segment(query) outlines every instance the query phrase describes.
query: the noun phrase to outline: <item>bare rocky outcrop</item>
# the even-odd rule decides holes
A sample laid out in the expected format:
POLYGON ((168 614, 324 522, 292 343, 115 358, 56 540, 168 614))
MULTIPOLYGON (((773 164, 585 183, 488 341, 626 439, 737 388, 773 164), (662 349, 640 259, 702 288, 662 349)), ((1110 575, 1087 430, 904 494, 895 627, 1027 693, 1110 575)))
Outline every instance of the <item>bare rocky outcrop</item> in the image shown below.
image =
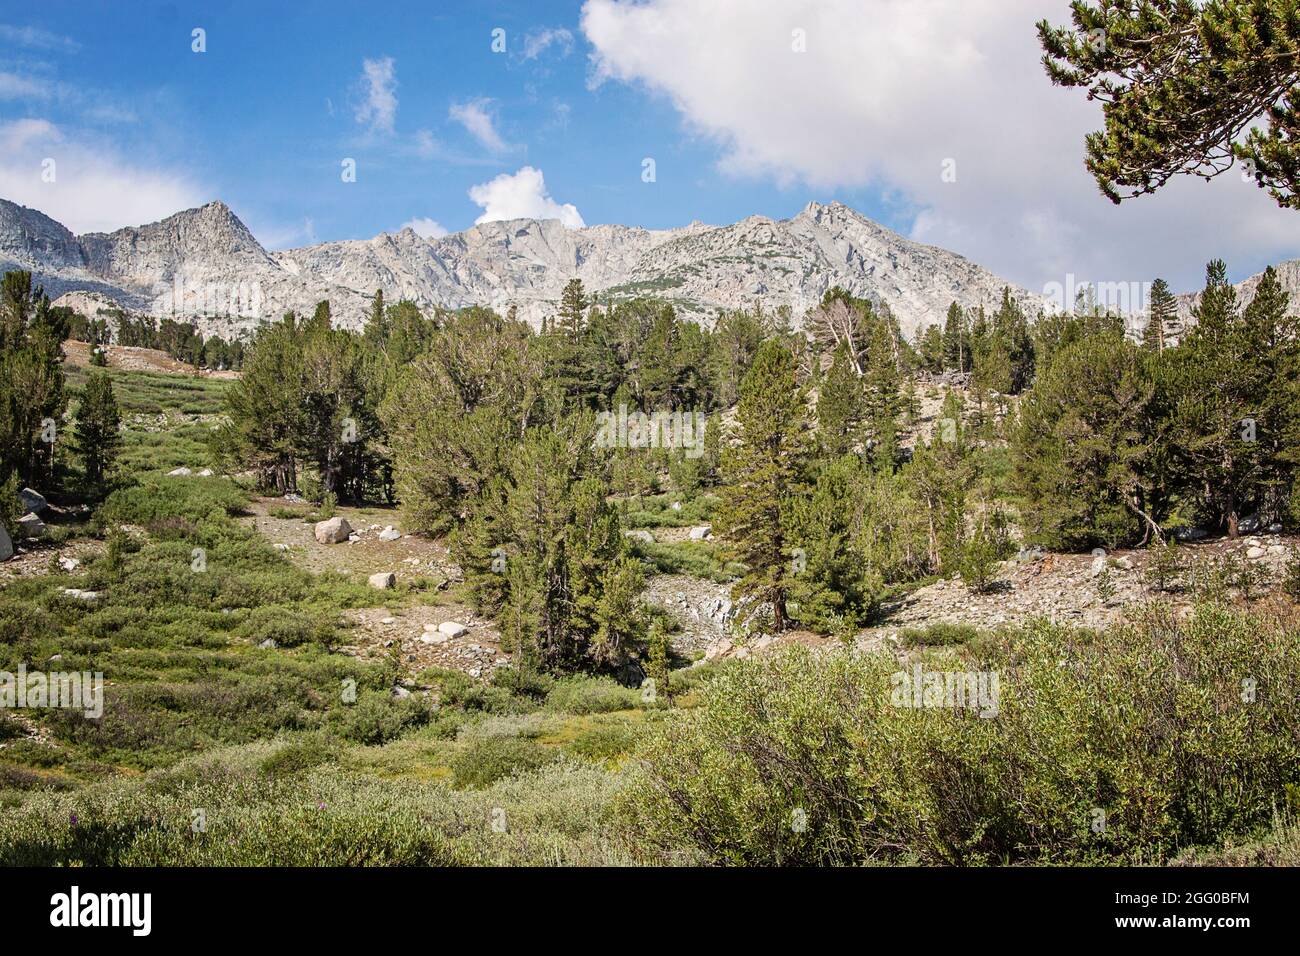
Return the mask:
MULTIPOLYGON (((1007 282, 961 256, 906 239, 839 203, 812 204, 785 221, 753 216, 726 227, 696 223, 667 231, 606 224, 570 230, 556 220, 517 220, 483 223, 461 232, 430 240, 408 228, 366 240, 332 242, 278 252, 267 252, 225 204, 214 202, 147 225, 78 237, 44 214, 0 199, 0 264, 31 269, 52 295, 71 295, 64 304, 97 311, 116 305, 150 314, 196 320, 204 333, 236 334, 291 309, 306 314, 327 297, 338 325, 361 327, 376 288, 392 301, 405 297, 424 307, 458 308, 480 303, 504 311, 514 305, 522 319, 537 323, 554 312, 565 283, 576 277, 601 301, 655 295, 672 301, 681 315, 709 322, 721 311, 762 303, 769 308, 791 306, 796 321, 834 285, 892 308, 906 334, 942 320, 949 304, 995 307, 1007 282)), ((1017 288, 1015 294, 1032 306, 1037 298, 1017 288)))

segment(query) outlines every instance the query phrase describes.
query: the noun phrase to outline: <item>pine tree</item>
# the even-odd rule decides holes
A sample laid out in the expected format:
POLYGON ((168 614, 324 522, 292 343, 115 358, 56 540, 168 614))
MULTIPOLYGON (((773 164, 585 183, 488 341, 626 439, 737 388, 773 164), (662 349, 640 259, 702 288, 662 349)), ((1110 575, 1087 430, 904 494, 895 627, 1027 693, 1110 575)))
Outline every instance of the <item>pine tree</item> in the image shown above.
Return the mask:
POLYGON ((1161 352, 1167 347, 1172 330, 1177 320, 1177 301, 1164 279, 1158 277, 1152 284, 1149 296, 1149 320, 1144 332, 1143 343, 1144 347, 1156 352, 1161 352))
POLYGON ((1028 507, 1024 511, 1032 535, 1052 547, 1071 549, 1132 544, 1160 537, 1160 515, 1152 512, 1158 489, 1152 486, 1150 461, 1157 439, 1153 413, 1154 386, 1145 373, 1141 352, 1119 332, 1104 332, 1086 337, 1060 350, 1024 402, 1012 445, 1016 479, 1028 507))
POLYGON ((121 445, 120 426, 121 420, 111 381, 107 373, 97 372, 89 376, 77 414, 73 438, 83 461, 87 485, 94 489, 100 489, 112 468, 121 445))
POLYGON ((804 398, 796 383, 793 355, 776 339, 764 342, 741 386, 737 411, 738 443, 724 449, 722 457, 723 489, 715 524, 746 571, 733 588, 735 600, 771 606, 773 629, 784 631, 790 622, 786 604, 791 585, 789 500, 797 488, 805 427, 804 398))
POLYGON ((1177 397, 1171 424, 1176 455, 1190 492, 1199 496, 1210 518, 1232 537, 1237 536, 1240 517, 1255 495, 1261 475, 1261 446, 1257 439, 1260 390, 1266 386, 1259 378, 1256 355, 1239 312, 1235 288, 1227 281, 1225 264, 1218 259, 1208 264, 1206 286, 1195 314, 1196 323, 1169 363, 1177 397))
POLYGON ((589 303, 581 280, 576 278, 568 281, 562 292, 557 325, 559 330, 563 332, 571 339, 576 339, 583 329, 586 311, 589 303))
POLYGON ((903 399, 902 378, 898 363, 898 340, 885 316, 880 316, 872 327, 863 383, 865 420, 870 439, 872 457, 879 468, 892 469, 897 452, 899 419, 903 399))
POLYGON ((816 409, 821 455, 830 458, 837 458, 856 450, 861 441, 862 420, 865 412, 865 404, 861 381, 850 365, 847 346, 841 345, 835 351, 831 366, 821 384, 816 409))
POLYGON ((948 310, 942 335, 943 365, 944 370, 952 372, 969 372, 971 365, 970 344, 965 315, 960 305, 954 301, 948 310))

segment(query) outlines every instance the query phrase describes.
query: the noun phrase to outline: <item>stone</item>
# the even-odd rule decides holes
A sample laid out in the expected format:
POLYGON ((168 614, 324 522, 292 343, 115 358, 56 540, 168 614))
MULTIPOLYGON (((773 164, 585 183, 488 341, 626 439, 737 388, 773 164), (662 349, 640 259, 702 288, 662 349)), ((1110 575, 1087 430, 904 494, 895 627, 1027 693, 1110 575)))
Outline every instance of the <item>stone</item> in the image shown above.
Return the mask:
POLYGON ((346 519, 337 516, 318 523, 314 527, 314 536, 319 543, 326 544, 336 544, 348 540, 352 532, 352 528, 346 519))
POLYGON ((402 537, 401 533, 390 526, 387 526, 378 535, 379 540, 384 541, 393 541, 398 540, 402 537))
POLYGON ((392 689, 392 696, 396 699, 405 699, 411 697, 411 692, 405 688, 399 685, 394 685, 392 689))
POLYGON ((394 587, 396 583, 396 575, 391 572, 382 572, 370 575, 367 581, 372 588, 381 589, 390 589, 394 587))
POLYGON ((1253 560, 1257 560, 1264 557, 1267 553, 1265 549, 1259 546, 1252 546, 1247 551, 1247 558, 1253 560))
POLYGON ((701 541, 711 538, 711 525, 692 528, 689 533, 690 540, 701 541))
POLYGON ((11 540, 6 530, 0 526, 0 561, 6 561, 13 557, 14 553, 14 548, 11 540))
POLYGON ((79 559, 71 557, 61 557, 58 561, 59 567, 66 572, 71 572, 77 569, 80 565, 79 559))
POLYGON ((380 625, 392 625, 396 623, 396 619, 392 617, 386 617, 380 620, 380 625))
POLYGON ((63 593, 67 596, 80 601, 88 602, 92 602, 97 600, 99 596, 97 592, 73 588, 64 588, 63 593))
POLYGON ((286 551, 286 552, 290 550, 290 546, 285 543, 278 543, 275 545, 275 549, 281 551, 286 551))
POLYGON ((681 511, 683 506, 680 501, 674 501, 671 505, 671 510, 676 511, 681 511))
POLYGON ((456 638, 461 636, 468 632, 468 628, 463 624, 453 621, 444 621, 438 625, 438 632, 449 638, 456 638))
POLYGON ((187 467, 180 467, 167 473, 168 476, 177 477, 185 477, 190 476, 193 474, 192 470, 187 467))
POLYGON ((47 502, 43 495, 30 488, 23 488, 18 494, 21 504, 27 513, 36 514, 44 510, 47 506, 47 502))
POLYGON ((473 678, 479 678, 481 675, 481 669, 476 667, 469 669, 468 674, 473 678))
POLYGON ((198 472, 198 477, 211 477, 214 473, 211 468, 205 468, 198 472))
POLYGON ((625 537, 632 540, 653 544, 655 541, 653 534, 645 530, 638 529, 624 532, 625 537))
POLYGON ((35 514, 29 513, 20 518, 18 522, 18 529, 22 537, 29 538, 38 538, 43 537, 46 529, 44 522, 35 514))
POLYGON ((278 647, 277 643, 274 639, 268 638, 257 645, 261 649, 275 649, 278 647))
POLYGON ((419 639, 422 643, 434 645, 440 645, 446 643, 450 638, 435 631, 427 631, 420 635, 419 639))
POLYGON ((1267 530, 1270 535, 1277 535, 1282 533, 1284 529, 1283 525, 1280 523, 1274 523, 1269 526, 1267 530))

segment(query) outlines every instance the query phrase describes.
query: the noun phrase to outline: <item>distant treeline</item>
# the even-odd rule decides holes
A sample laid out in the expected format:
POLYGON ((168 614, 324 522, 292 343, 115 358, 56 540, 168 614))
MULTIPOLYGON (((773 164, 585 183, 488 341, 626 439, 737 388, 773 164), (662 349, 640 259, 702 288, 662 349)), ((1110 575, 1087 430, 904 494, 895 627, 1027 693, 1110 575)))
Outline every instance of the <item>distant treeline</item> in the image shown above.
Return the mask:
POLYGON ((214 335, 205 340, 199 333, 195 324, 164 318, 159 321, 144 315, 134 316, 122 309, 99 309, 94 319, 68 309, 70 337, 97 346, 112 344, 161 350, 177 360, 194 366, 216 370, 241 370, 246 347, 239 341, 228 341, 214 335))

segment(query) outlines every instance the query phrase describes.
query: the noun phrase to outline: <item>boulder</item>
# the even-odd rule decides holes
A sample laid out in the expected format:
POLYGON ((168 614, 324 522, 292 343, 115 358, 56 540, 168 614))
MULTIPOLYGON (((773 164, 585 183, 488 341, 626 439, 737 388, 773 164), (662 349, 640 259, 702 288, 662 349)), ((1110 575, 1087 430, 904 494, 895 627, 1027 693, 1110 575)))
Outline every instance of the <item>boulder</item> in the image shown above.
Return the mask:
POLYGON ((380 589, 390 589, 394 587, 396 583, 396 575, 391 572, 381 572, 369 576, 368 581, 369 585, 373 588, 380 589))
POLYGON ((276 641, 270 637, 258 644, 259 649, 276 649, 278 646, 276 641))
POLYGON ((11 540, 6 530, 0 526, 0 561, 8 561, 14 554, 14 548, 11 540))
POLYGON ((44 535, 46 527, 43 521, 34 513, 28 513, 18 520, 18 530, 21 536, 27 538, 39 538, 44 535))
POLYGON ((400 539, 402 534, 390 526, 386 526, 378 535, 379 540, 384 541, 394 541, 400 539))
POLYGON ((47 506, 47 501, 41 494, 30 488, 23 488, 18 494, 21 504, 27 513, 36 514, 44 510, 47 506))
POLYGON ((692 528, 689 533, 690 540, 701 541, 711 538, 711 525, 692 528))
POLYGON ((655 540, 653 534, 649 531, 637 529, 624 532, 624 536, 628 539, 653 544, 655 540))
POLYGON ((347 541, 352 533, 352 529, 346 519, 337 516, 318 523, 314 527, 314 534, 317 541, 323 544, 335 544, 347 541))
POLYGON ((468 628, 463 624, 453 621, 446 621, 438 624, 438 632, 449 638, 456 638, 461 636, 468 632, 468 628))
POLYGON ((79 559, 71 557, 62 557, 58 559, 58 566, 66 572, 71 572, 77 569, 80 565, 79 559))
POLYGON ((65 588, 63 591, 64 595, 74 599, 86 602, 92 602, 97 600, 99 596, 98 592, 72 588, 65 588))
POLYGON ((180 467, 167 473, 168 476, 181 477, 187 477, 193 474, 192 470, 187 467, 180 467))
POLYGON ((210 477, 214 474, 211 468, 205 468, 198 472, 198 477, 210 477))
POLYGON ((1267 553, 1265 549, 1259 546, 1251 546, 1247 552, 1247 559, 1256 560, 1263 558, 1267 553))

